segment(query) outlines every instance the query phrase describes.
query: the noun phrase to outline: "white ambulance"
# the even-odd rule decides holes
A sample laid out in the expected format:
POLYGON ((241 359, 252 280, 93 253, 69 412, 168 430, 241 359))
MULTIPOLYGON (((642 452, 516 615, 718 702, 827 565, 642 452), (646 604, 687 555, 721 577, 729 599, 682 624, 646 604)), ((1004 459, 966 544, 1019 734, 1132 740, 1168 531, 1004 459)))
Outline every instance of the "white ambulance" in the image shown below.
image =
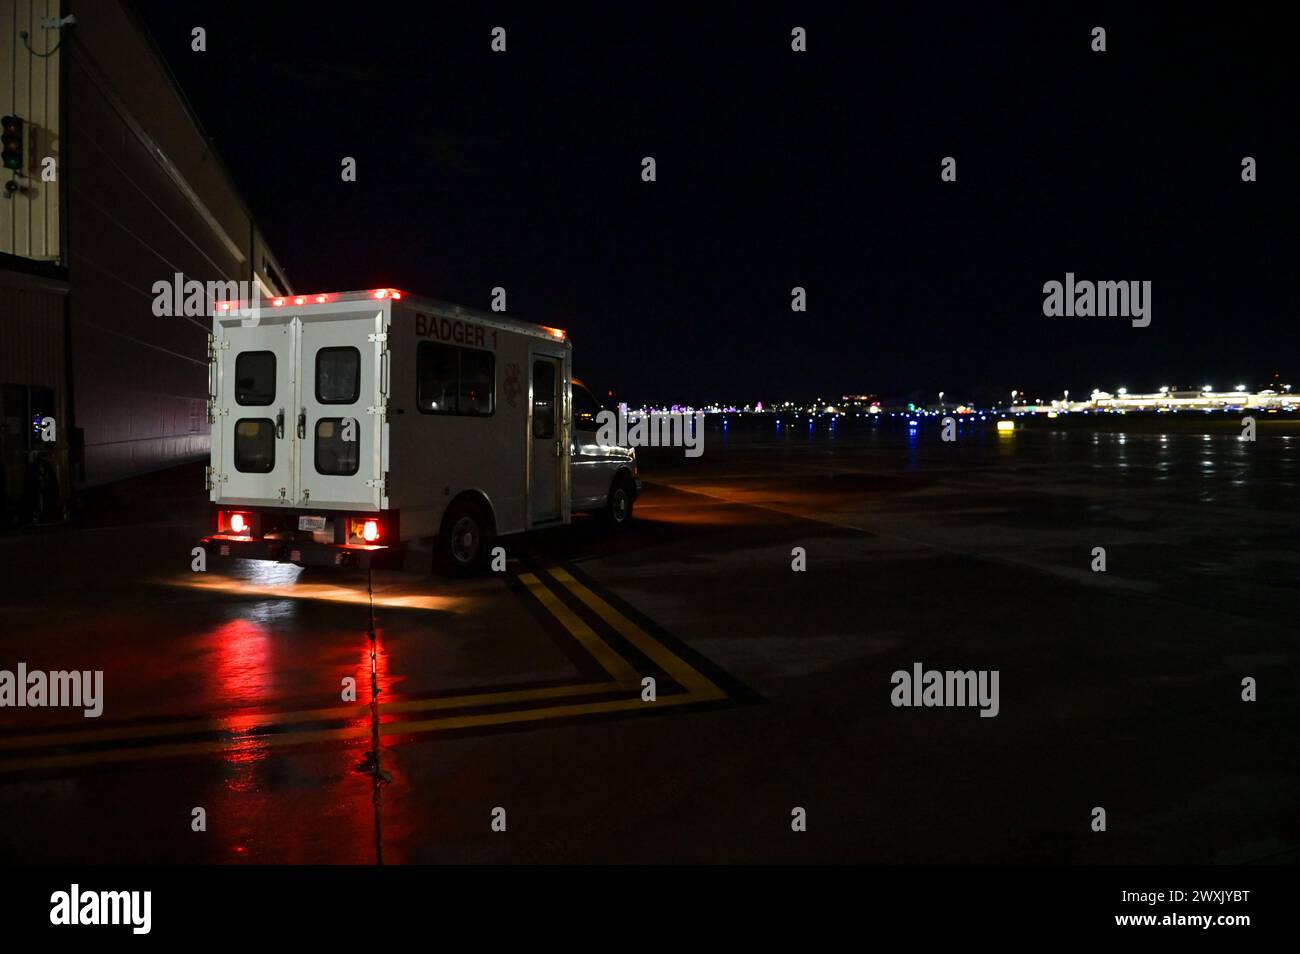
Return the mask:
POLYGON ((218 302, 213 311, 209 375, 211 533, 201 541, 211 556, 339 566, 393 565, 428 542, 437 568, 449 573, 468 573, 486 564, 495 537, 569 522, 574 512, 597 512, 615 529, 628 524, 640 486, 634 449, 599 444, 595 420, 600 406, 585 387, 571 378, 571 346, 564 331, 410 296, 392 288, 370 291, 292 296, 264 301, 256 315, 237 302, 218 302))

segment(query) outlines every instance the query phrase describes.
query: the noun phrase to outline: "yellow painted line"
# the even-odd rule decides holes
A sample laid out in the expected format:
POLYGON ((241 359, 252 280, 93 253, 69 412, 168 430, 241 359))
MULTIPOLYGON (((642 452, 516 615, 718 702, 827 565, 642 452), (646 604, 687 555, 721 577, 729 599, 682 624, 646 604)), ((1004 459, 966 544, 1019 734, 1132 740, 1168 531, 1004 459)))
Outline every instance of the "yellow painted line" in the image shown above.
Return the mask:
MULTIPOLYGON (((217 741, 186 743, 6 760, 0 760, 0 774, 18 771, 32 771, 149 760, 189 755, 216 754, 252 754, 264 749, 311 743, 370 738, 371 726, 367 724, 345 728, 287 733, 237 741, 217 741)), ((631 698, 474 715, 449 716, 444 718, 409 722, 381 723, 381 735, 390 736, 538 721, 637 709, 670 707, 700 700, 687 693, 659 698, 654 702, 643 702, 638 694, 631 698)))
POLYGON ((657 698, 654 702, 643 702, 639 695, 629 698, 599 702, 581 703, 547 708, 475 715, 454 716, 439 720, 428 720, 419 722, 387 723, 381 727, 381 734, 394 735, 532 721, 637 709, 660 708, 701 701, 688 693, 657 698))
POLYGON ((725 698, 725 693, 702 674, 682 660, 641 628, 599 597, 560 566, 549 571, 552 576, 566 587, 633 645, 690 692, 697 700, 725 698))
MULTIPOLYGON (((416 721, 380 723, 381 735, 390 736, 561 719, 570 717, 671 706, 727 698, 715 684, 559 566, 546 571, 688 691, 644 703, 638 694, 625 698, 501 712, 457 715, 416 721)), ((612 683, 593 683, 473 694, 381 704, 381 713, 402 713, 564 698, 572 696, 612 692, 640 685, 640 675, 532 573, 522 573, 519 579, 616 681, 612 683)), ((0 774, 209 754, 246 754, 286 746, 367 738, 372 732, 367 718, 366 723, 347 727, 249 737, 0 760, 0 774)), ((260 727, 333 719, 364 719, 368 705, 251 715, 150 726, 136 726, 0 739, 0 750, 163 736, 208 731, 247 731, 260 727)))
POLYGON ((48 769, 138 761, 189 755, 223 753, 250 753, 273 746, 369 737, 372 729, 368 723, 350 728, 291 733, 260 737, 238 741, 216 741, 184 743, 35 757, 12 760, 0 760, 0 774, 16 771, 38 771, 48 769))
MULTIPOLYGON (((381 711, 397 713, 526 702, 608 692, 640 684, 640 675, 531 573, 524 573, 519 577, 529 590, 597 660, 614 679, 614 683, 581 683, 565 686, 469 694, 450 697, 381 703, 381 711)), ((261 728, 317 721, 325 721, 363 717, 368 707, 367 702, 351 707, 336 707, 274 713, 259 713, 204 720, 192 720, 165 724, 94 728, 47 734, 0 738, 0 751, 112 741, 126 741, 211 732, 248 732, 261 728)))
MULTIPOLYGON (((368 718, 369 703, 362 703, 355 706, 233 716, 214 720, 199 720, 153 725, 138 725, 4 738, 0 738, 0 751, 99 742, 142 739, 209 732, 250 732, 257 729, 304 722, 368 718)), ((617 691, 620 687, 612 683, 601 682, 471 694, 387 703, 381 702, 381 712, 412 712, 535 701, 617 691)))
POLYGON ((641 675, 603 640, 579 617, 557 597, 532 573, 520 573, 518 578, 552 615, 556 617, 574 637, 621 687, 640 686, 641 675))

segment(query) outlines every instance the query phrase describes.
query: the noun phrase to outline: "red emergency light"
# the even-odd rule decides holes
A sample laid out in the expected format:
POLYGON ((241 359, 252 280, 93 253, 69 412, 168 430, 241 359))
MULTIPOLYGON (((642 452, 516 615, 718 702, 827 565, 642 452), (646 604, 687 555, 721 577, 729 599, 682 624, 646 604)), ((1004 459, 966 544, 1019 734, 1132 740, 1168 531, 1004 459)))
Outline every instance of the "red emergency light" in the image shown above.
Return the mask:
MULTIPOLYGON (((401 300, 404 294, 400 290, 389 288, 381 288, 363 292, 339 293, 314 293, 299 295, 272 297, 269 303, 274 307, 283 307, 287 304, 298 306, 314 303, 323 304, 339 301, 347 301, 367 297, 379 300, 389 299, 394 300, 401 300)), ((245 304, 241 299, 237 301, 214 302, 217 312, 228 313, 245 304)))

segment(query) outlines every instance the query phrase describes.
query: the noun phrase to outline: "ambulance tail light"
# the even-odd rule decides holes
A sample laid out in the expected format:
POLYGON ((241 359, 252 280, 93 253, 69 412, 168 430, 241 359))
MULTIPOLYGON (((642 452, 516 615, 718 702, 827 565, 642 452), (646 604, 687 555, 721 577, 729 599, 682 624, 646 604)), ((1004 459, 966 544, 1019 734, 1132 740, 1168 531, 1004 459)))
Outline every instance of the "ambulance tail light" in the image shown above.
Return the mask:
POLYGON ((217 532, 240 536, 251 536, 253 532, 253 517, 249 512, 220 510, 217 516, 217 532))
POLYGON ((374 545, 383 544, 388 536, 382 519, 374 516, 350 517, 348 524, 348 544, 374 545))

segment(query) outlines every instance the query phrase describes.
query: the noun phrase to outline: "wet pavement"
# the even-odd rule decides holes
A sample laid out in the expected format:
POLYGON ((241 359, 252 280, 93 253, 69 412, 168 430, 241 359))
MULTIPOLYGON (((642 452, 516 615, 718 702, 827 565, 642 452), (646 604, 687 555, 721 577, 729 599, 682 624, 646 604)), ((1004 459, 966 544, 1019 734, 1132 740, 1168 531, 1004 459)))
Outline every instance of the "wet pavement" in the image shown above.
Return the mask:
MULTIPOLYGON (((1300 851, 1300 670, 1294 645, 1300 598, 1300 434, 1267 421, 1252 445, 1225 429, 1028 428, 1008 437, 969 428, 954 445, 939 442, 937 428, 785 420, 712 429, 701 460, 648 452, 636 524, 625 536, 606 537, 593 521, 506 541, 508 572, 466 582, 395 570, 373 574, 382 770, 380 843, 385 862, 496 861, 1295 862, 1300 851), (890 704, 892 672, 926 668, 998 670, 1002 695, 996 719, 969 708, 899 708, 890 704), (1242 678, 1257 680, 1258 702, 1241 701, 1242 678), (1090 830, 1094 806, 1107 809, 1107 831, 1090 830), (793 808, 807 810, 807 832, 791 831, 793 808), (1105 547, 1107 571, 1093 573, 1094 547, 1105 547), (804 548, 807 570, 791 571, 794 547, 804 548), (655 679, 656 700, 643 699, 645 676, 655 679)), ((201 469, 186 468, 94 494, 83 527, 0 537, 4 630, 0 669, 104 670, 104 715, 92 720, 70 710, 0 708, 0 857, 9 862, 376 862, 378 853, 372 775, 360 769, 371 745, 369 603, 365 574, 238 563, 191 572, 190 546, 205 524, 201 469), (193 808, 206 810, 207 831, 191 830, 193 808), (345 678, 356 679, 356 701, 341 698, 345 678)))

